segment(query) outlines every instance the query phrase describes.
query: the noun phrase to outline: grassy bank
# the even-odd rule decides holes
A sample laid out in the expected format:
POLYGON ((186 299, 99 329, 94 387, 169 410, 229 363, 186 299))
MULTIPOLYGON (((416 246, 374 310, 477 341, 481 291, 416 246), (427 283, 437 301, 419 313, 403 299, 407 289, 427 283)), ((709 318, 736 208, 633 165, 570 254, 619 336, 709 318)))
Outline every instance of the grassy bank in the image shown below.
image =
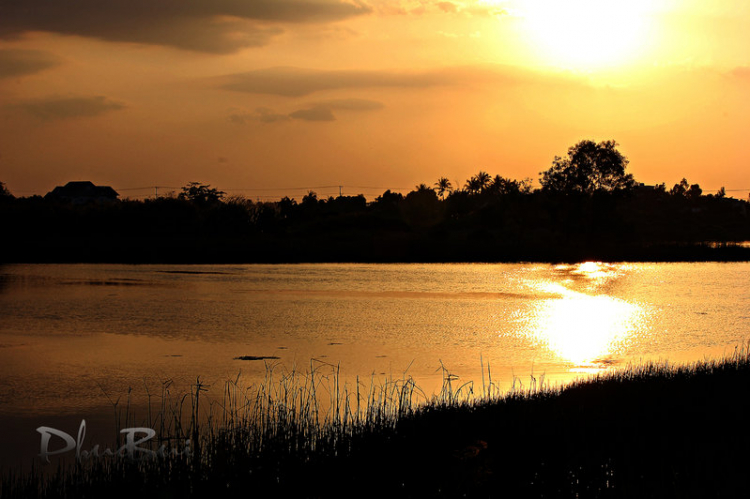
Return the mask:
POLYGON ((39 474, 4 478, 1 497, 258 497, 272 494, 278 497, 438 497, 585 498, 750 497, 747 420, 750 413, 750 354, 744 349, 725 359, 682 366, 644 364, 561 388, 544 387, 540 379, 501 396, 487 376, 480 384, 460 385, 446 370, 442 392, 426 400, 410 378, 340 387, 335 366, 302 374, 269 371, 268 379, 259 387, 244 389, 235 381, 227 383, 221 396, 210 400, 197 383, 192 393, 174 400, 162 398, 158 429, 173 439, 193 438, 193 454, 169 459, 137 460, 100 460, 69 468, 43 479, 39 474), (209 418, 197 417, 201 410, 207 411, 209 418))

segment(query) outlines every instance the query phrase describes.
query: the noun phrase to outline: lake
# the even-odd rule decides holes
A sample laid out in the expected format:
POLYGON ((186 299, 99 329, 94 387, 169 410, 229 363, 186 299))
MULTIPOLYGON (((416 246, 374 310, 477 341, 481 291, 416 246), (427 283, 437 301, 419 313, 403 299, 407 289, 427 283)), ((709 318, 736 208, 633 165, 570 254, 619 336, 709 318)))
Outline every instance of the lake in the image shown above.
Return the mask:
POLYGON ((456 387, 473 381, 476 390, 481 388, 489 363, 493 382, 505 390, 515 381, 528 386, 531 376, 555 384, 645 360, 687 362, 724 355, 746 342, 750 328, 750 263, 585 263, 574 265, 514 264, 370 264, 225 265, 0 265, 0 441, 4 443, 0 462, 4 467, 27 462, 39 451, 38 425, 53 426, 74 435, 81 418, 101 427, 113 424, 113 406, 123 407, 129 398, 142 423, 144 396, 158 394, 167 383, 172 391, 187 393, 198 377, 210 387, 206 397, 220 399, 224 382, 239 375, 247 384, 259 383, 271 368, 277 372, 338 369, 341 382, 351 386, 391 377, 412 376, 428 395, 439 389, 446 371, 458 377, 456 387), (244 355, 262 360, 237 360, 244 355))

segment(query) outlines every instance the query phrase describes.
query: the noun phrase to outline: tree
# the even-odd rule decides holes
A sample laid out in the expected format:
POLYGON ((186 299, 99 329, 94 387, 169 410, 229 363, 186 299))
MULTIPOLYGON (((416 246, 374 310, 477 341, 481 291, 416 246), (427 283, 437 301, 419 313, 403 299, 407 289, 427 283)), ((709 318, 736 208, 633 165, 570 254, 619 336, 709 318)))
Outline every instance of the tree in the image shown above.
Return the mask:
POLYGON ((685 177, 679 183, 674 185, 669 191, 672 196, 679 197, 684 197, 687 193, 689 188, 689 184, 685 177))
POLYGON ((715 197, 720 198, 725 198, 726 196, 726 191, 724 186, 722 186, 717 192, 715 195, 715 197))
POLYGON ((415 189, 407 194, 401 206, 402 214, 406 222, 410 225, 416 227, 430 227, 435 225, 441 221, 443 209, 436 192, 431 188, 424 184, 419 184, 415 189))
POLYGON ((544 172, 540 172, 542 189, 549 192, 556 192, 568 194, 577 193, 590 195, 596 192, 617 192, 628 191, 634 188, 635 182, 631 174, 626 174, 625 170, 629 162, 616 148, 618 144, 614 141, 604 141, 597 144, 590 140, 584 140, 569 148, 566 158, 556 156, 550 169, 544 172))
POLYGON ((488 173, 483 171, 479 171, 477 175, 471 177, 467 182, 465 187, 468 192, 472 194, 477 194, 482 192, 490 185, 492 181, 492 177, 488 173))
POLYGON ((182 188, 182 192, 178 195, 178 199, 187 200, 201 204, 212 204, 220 201, 226 193, 215 188, 211 188, 210 185, 205 185, 198 182, 191 182, 182 188))
POLYGON ((0 199, 13 199, 14 197, 7 188, 4 182, 0 182, 0 199))
POLYGON ((702 190, 699 185, 700 184, 692 184, 688 190, 686 194, 686 196, 690 199, 699 199, 701 196, 703 191, 702 190))
POLYGON ((403 199, 403 195, 400 193, 395 193, 388 189, 382 195, 377 197, 374 201, 378 204, 389 205, 396 205, 403 199))
POLYGON ((527 194, 531 192, 531 188, 532 180, 527 178, 521 181, 503 177, 500 175, 496 175, 487 189, 493 194, 502 195, 506 195, 527 194))
POLYGON ((437 188, 437 193, 441 199, 444 199, 446 193, 450 193, 453 187, 450 181, 445 177, 440 177, 435 184, 436 190, 437 188))
POLYGON ((314 191, 310 190, 302 199, 302 205, 308 207, 317 205, 318 201, 317 193, 314 191))

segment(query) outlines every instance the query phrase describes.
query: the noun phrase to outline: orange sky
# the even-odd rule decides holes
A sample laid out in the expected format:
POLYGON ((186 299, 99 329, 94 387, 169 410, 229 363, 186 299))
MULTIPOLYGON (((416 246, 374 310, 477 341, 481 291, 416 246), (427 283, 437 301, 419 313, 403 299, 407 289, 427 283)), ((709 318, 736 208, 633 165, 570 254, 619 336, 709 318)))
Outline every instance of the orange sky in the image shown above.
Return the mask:
POLYGON ((154 190, 127 190, 154 185, 179 187, 190 181, 209 183, 232 194, 255 196, 302 195, 307 187, 327 196, 339 190, 320 186, 344 185, 344 194, 364 193, 372 198, 387 188, 401 190, 445 176, 460 184, 479 170, 514 178, 534 178, 579 139, 617 140, 639 182, 675 184, 684 176, 707 189, 743 189, 729 194, 745 199, 750 189, 750 7, 746 0, 688 1, 534 0, 485 1, 293 0, 73 0, 66 2, 7 0, 0 4, 0 178, 15 195, 43 194, 66 181, 85 179, 117 188, 123 196, 144 197, 154 190))

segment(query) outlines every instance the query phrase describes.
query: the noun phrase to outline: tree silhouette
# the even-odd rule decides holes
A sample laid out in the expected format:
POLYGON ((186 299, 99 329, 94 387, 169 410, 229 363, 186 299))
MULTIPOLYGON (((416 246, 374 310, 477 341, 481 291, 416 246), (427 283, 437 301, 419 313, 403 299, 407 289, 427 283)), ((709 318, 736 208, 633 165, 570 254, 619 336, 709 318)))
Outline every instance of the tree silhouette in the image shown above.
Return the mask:
POLYGON ((198 182, 191 182, 184 187, 182 187, 182 192, 178 195, 178 199, 187 200, 201 204, 212 204, 220 201, 224 197, 225 193, 215 188, 211 188, 210 185, 205 185, 198 182))
POLYGON ((471 194, 477 194, 483 192, 490 185, 492 181, 492 177, 488 173, 483 171, 479 171, 477 175, 471 177, 467 182, 465 187, 467 191, 471 194))
POLYGON ((13 199, 14 197, 11 193, 7 188, 4 182, 0 182, 0 199, 13 199))
POLYGON ((688 190, 686 194, 687 198, 695 200, 701 197, 703 192, 699 185, 700 184, 692 184, 688 190))
POLYGON ((531 179, 525 179, 521 181, 503 177, 500 175, 496 175, 492 180, 491 184, 486 188, 491 192, 498 195, 527 194, 531 192, 531 179))
POLYGON ((441 199, 444 199, 446 193, 450 193, 453 187, 450 181, 445 177, 440 177, 435 184, 436 190, 437 188, 437 193, 441 199))
POLYGON ((694 198, 698 197, 702 194, 702 190, 698 184, 690 185, 686 178, 683 178, 679 183, 674 185, 669 191, 672 196, 679 197, 685 197, 694 198))
POLYGON ((684 177, 680 182, 674 185, 669 191, 670 195, 677 197, 680 196, 685 196, 686 193, 689 187, 688 181, 684 177))
POLYGON ((302 199, 302 205, 305 206, 312 206, 317 205, 318 201, 317 193, 314 191, 310 190, 302 199))
POLYGON ((419 184, 415 189, 407 194, 401 206, 403 215, 406 222, 410 225, 416 227, 430 227, 435 225, 441 220, 443 209, 436 192, 425 184, 419 184))
POLYGON ((614 192, 630 190, 636 185, 632 175, 624 173, 629 161, 615 148, 618 144, 614 141, 604 141, 597 144, 590 140, 584 140, 569 148, 566 159, 556 156, 550 169, 539 173, 543 176, 540 181, 544 191, 569 194, 574 193, 579 193, 591 195, 595 192, 614 192))

